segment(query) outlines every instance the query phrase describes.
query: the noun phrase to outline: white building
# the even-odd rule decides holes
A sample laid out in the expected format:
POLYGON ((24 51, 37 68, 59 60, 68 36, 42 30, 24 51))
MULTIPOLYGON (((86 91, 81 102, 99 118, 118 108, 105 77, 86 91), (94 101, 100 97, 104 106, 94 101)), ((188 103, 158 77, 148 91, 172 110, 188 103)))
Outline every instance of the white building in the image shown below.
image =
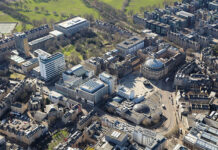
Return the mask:
POLYGON ((63 95, 57 92, 53 91, 52 90, 49 94, 49 100, 53 103, 60 103, 58 102, 63 100, 63 95))
POLYGON ((109 88, 109 92, 107 93, 112 94, 115 92, 116 86, 117 81, 115 80, 117 80, 116 77, 113 76, 105 72, 101 73, 99 76, 100 80, 106 83, 107 85, 108 83, 109 88))
POLYGON ((65 62, 64 55, 60 53, 56 53, 56 54, 49 56, 44 56, 40 55, 39 58, 39 62, 41 77, 45 80, 47 81, 61 74, 62 74, 62 73, 65 69, 65 62))
POLYGON ((134 90, 130 90, 127 88, 123 86, 119 86, 121 87, 118 87, 118 95, 124 98, 131 100, 135 98, 135 94, 134 90))
POLYGON ((69 37, 76 33, 77 32, 82 31, 80 30, 88 28, 90 24, 89 21, 86 20, 86 19, 79 17, 75 17, 73 18, 60 23, 58 23, 54 25, 54 29, 64 33, 65 35, 69 37))

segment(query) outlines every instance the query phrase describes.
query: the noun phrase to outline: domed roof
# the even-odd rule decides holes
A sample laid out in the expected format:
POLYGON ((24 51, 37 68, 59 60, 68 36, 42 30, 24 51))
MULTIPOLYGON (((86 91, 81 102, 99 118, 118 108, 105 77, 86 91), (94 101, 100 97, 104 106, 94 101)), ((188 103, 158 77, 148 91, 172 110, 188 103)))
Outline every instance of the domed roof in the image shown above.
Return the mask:
POLYGON ((153 58, 149 59, 145 62, 145 66, 151 69, 159 69, 163 67, 164 65, 161 61, 157 59, 151 59, 153 58))
POLYGON ((159 69, 163 67, 164 65, 160 60, 154 59, 150 59, 145 62, 145 66, 150 69, 159 69))
POLYGON ((150 109, 146 104, 136 104, 135 106, 134 104, 133 110, 139 113, 149 113, 150 109))

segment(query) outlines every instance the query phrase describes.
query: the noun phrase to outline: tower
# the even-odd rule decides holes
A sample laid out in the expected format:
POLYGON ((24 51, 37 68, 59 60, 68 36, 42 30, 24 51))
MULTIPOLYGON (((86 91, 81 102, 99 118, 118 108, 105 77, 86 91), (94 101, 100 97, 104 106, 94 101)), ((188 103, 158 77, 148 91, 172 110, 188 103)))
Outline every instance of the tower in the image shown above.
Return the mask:
POLYGON ((17 49, 20 53, 25 54, 25 56, 28 56, 26 57, 30 56, 29 50, 30 50, 28 43, 28 40, 25 33, 16 33, 15 35, 14 33, 15 41, 15 45, 17 49))

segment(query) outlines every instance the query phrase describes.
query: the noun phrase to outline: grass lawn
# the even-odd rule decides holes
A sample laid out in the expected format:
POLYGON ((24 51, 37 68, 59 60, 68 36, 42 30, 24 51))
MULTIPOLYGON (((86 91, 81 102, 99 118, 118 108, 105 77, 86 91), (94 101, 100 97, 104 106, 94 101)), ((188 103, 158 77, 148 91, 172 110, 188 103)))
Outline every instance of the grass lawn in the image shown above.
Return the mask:
MULTIPOLYGON (((127 7, 127 11, 132 10, 135 12, 133 13, 138 13, 140 12, 140 8, 142 7, 153 6, 155 5, 156 7, 161 6, 159 7, 163 7, 163 4, 164 0, 131 0, 129 6, 127 7)), ((176 0, 168 0, 171 1, 178 1, 176 0)))
POLYGON ((49 142, 48 150, 53 150, 54 147, 57 146, 57 145, 65 140, 65 138, 67 138, 69 134, 66 130, 62 130, 58 132, 52 136, 52 140, 50 144, 49 142))
POLYGON ((122 9, 123 4, 125 0, 99 0, 101 1, 108 4, 117 9, 122 9))
MULTIPOLYGON (((4 13, 1 11, 0 12, 0 22, 17 22, 18 24, 17 23, 16 29, 17 31, 21 31, 22 28, 21 23, 21 22, 4 13)), ((27 29, 31 29, 33 27, 31 25, 27 25, 27 29)))
POLYGON ((24 75, 17 73, 12 73, 11 75, 10 73, 10 78, 15 79, 23 80, 25 77, 24 75))
POLYGON ((25 14, 23 15, 29 16, 31 20, 40 20, 44 18, 48 19, 46 20, 53 19, 56 21, 58 21, 62 19, 61 16, 62 13, 66 14, 68 16, 71 14, 76 16, 77 15, 83 16, 83 15, 87 14, 91 14, 96 18, 98 18, 99 17, 98 12, 94 9, 86 7, 86 5, 81 1, 83 0, 52 0, 48 2, 40 2, 40 0, 25 0, 25 3, 22 4, 27 7, 30 11, 28 12, 24 11, 26 10, 21 10, 20 13, 25 14), (37 6, 39 9, 39 13, 36 12, 35 9, 37 6), (55 16, 53 13, 55 11, 56 11, 58 15, 59 16, 55 16), (46 11, 50 12, 49 13, 49 15, 46 14, 46 11), (43 9, 45 10, 42 10, 43 9))

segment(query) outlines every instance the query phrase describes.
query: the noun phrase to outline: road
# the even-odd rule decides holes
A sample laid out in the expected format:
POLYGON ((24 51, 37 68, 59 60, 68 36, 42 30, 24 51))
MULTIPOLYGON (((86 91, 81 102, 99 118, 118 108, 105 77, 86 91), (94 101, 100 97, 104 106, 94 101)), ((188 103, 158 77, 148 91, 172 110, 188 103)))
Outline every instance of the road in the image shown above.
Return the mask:
POLYGON ((157 84, 155 88, 159 91, 160 95, 161 93, 160 103, 165 105, 166 109, 163 109, 162 107, 163 113, 163 114, 167 119, 160 127, 154 130, 154 131, 163 135, 166 135, 174 131, 176 126, 177 126, 177 112, 175 106, 175 92, 171 92, 172 90, 172 86, 171 88, 172 83, 167 83, 164 81, 159 81, 158 86, 157 84))

